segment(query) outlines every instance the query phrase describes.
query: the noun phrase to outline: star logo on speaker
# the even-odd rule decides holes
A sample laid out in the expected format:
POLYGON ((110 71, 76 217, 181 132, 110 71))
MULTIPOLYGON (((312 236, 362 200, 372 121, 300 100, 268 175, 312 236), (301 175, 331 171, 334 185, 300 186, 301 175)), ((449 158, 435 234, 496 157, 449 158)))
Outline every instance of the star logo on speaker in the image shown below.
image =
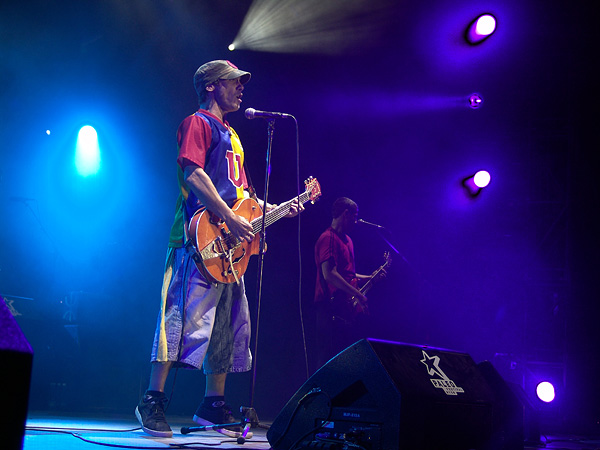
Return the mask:
POLYGON ((439 366, 440 358, 437 356, 430 357, 423 349, 422 353, 424 358, 420 361, 427 367, 428 374, 433 377, 437 375, 440 378, 431 378, 430 380, 435 388, 442 389, 446 395, 456 395, 459 393, 464 393, 464 389, 456 385, 443 371, 439 366))
POLYGON ((18 312, 14 306, 14 300, 6 298, 4 299, 8 309, 12 315, 14 317, 22 315, 19 311, 18 312))

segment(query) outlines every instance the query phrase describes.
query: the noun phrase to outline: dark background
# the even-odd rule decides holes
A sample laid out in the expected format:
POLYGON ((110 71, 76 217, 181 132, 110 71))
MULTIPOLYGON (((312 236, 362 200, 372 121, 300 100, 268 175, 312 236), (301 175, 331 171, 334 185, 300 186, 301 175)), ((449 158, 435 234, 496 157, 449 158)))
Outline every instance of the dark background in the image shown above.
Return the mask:
MULTIPOLYGON (((370 292, 374 337, 467 351, 475 361, 492 360, 503 374, 528 390, 539 375, 557 379, 559 400, 545 412, 554 423, 593 430, 598 420, 598 213, 596 95, 597 32, 592 25, 592 2, 494 1, 368 2, 369 8, 385 7, 385 16, 365 38, 346 32, 342 50, 329 54, 321 41, 298 53, 228 50, 252 2, 244 0, 194 1, 4 1, 0 7, 0 250, 0 292, 21 315, 16 317, 35 351, 30 410, 132 413, 149 376, 148 356, 158 308, 164 258, 177 193, 175 132, 180 121, 197 107, 191 78, 199 64, 212 59, 228 59, 254 75, 245 90, 242 107, 291 113, 298 119, 300 140, 299 177, 317 176, 324 195, 301 216, 299 245, 297 220, 284 220, 269 228, 263 280, 254 405, 262 418, 272 418, 315 369, 311 303, 315 273, 312 246, 329 223, 331 202, 341 195, 357 201, 362 219, 386 226, 387 236, 399 251, 387 278, 370 292), (84 179, 75 176, 72 161, 77 130, 88 123, 98 130, 104 164, 98 176, 84 179), (468 46, 461 35, 470 21, 484 11, 498 16, 498 31, 480 46, 468 46), (493 182, 477 198, 469 198, 459 182, 481 168, 490 171, 493 182), (467 97, 476 91, 485 99, 477 110, 467 108, 467 97)), ((269 201, 279 203, 296 195, 297 160, 294 121, 278 120, 275 127, 269 201)), ((257 191, 262 195, 268 132, 264 120, 248 121, 240 111, 227 117, 242 138, 257 191)), ((174 391, 170 413, 191 414, 202 396, 204 379, 198 372, 181 371, 166 386, 174 391)), ((381 264, 387 244, 375 230, 360 225, 353 231, 359 273, 368 273, 381 264)), ((231 376, 227 396, 234 407, 250 402, 251 373, 231 376)), ((246 275, 249 297, 256 320, 256 257, 246 275)), ((376 19, 357 13, 354 26, 376 19)), ((330 6, 347 7, 344 1, 325 1, 330 6)))

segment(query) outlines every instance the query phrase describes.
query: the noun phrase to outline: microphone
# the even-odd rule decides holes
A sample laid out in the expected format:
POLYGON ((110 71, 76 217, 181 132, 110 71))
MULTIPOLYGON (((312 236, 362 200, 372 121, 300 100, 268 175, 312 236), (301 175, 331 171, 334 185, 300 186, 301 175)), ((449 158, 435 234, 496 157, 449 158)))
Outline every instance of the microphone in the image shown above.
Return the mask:
POLYGON ((359 222, 363 224, 367 225, 381 229, 385 229, 386 228, 380 225, 369 222, 366 221, 362 219, 358 219, 358 223, 359 222))
POLYGON ((247 119, 253 119, 258 117, 267 119, 278 118, 292 118, 292 115, 278 112, 270 112, 257 110, 253 108, 249 108, 245 110, 245 115, 247 119))

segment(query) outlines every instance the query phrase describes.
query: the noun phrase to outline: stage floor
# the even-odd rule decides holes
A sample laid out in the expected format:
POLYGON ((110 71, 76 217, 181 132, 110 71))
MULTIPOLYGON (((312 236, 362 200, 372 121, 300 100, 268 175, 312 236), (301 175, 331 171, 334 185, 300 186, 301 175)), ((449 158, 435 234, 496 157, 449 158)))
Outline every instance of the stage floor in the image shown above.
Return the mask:
MULTIPOLYGON (((30 414, 26 426, 23 450, 89 450, 98 447, 141 449, 184 449, 199 449, 213 447, 224 449, 244 447, 250 449, 270 450, 270 446, 266 438, 266 429, 270 424, 266 423, 252 429, 253 437, 238 445, 236 440, 212 431, 195 432, 184 435, 180 433, 181 427, 190 427, 195 425, 189 418, 177 417, 169 417, 169 421, 174 433, 173 438, 157 438, 146 435, 141 429, 133 414, 130 418, 106 416, 61 417, 57 416, 30 414)), ((557 436, 542 436, 540 445, 526 445, 525 449, 544 448, 549 449, 594 450, 600 449, 600 437, 596 438, 581 436, 555 435, 557 436)))
MULTIPOLYGON (((174 433, 172 438, 158 438, 150 436, 143 432, 133 413, 131 418, 115 417, 51 417, 47 415, 32 415, 27 419, 24 441, 23 450, 88 450, 93 449, 95 444, 99 447, 156 449, 171 448, 179 448, 196 449, 211 447, 217 447, 223 449, 242 447, 235 438, 231 438, 214 431, 195 432, 184 435, 180 433, 181 427, 187 427, 198 426, 188 418, 178 417, 168 417, 170 425, 174 433)), ((252 428, 253 437, 245 441, 243 447, 250 449, 269 449, 270 446, 266 438, 266 429, 262 426, 252 428)), ((263 426, 268 427, 270 423, 263 426)))

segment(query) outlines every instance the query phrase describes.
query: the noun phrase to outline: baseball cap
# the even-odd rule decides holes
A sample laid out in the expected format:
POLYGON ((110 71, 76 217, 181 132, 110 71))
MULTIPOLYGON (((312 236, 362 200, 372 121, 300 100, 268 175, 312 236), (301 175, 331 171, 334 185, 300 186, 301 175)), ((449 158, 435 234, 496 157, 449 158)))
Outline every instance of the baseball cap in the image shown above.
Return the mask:
POLYGON ((228 60, 214 60, 204 64, 198 68, 194 76, 194 85, 198 96, 209 85, 220 79, 234 79, 239 77, 242 84, 247 83, 251 77, 251 73, 241 70, 228 60))

